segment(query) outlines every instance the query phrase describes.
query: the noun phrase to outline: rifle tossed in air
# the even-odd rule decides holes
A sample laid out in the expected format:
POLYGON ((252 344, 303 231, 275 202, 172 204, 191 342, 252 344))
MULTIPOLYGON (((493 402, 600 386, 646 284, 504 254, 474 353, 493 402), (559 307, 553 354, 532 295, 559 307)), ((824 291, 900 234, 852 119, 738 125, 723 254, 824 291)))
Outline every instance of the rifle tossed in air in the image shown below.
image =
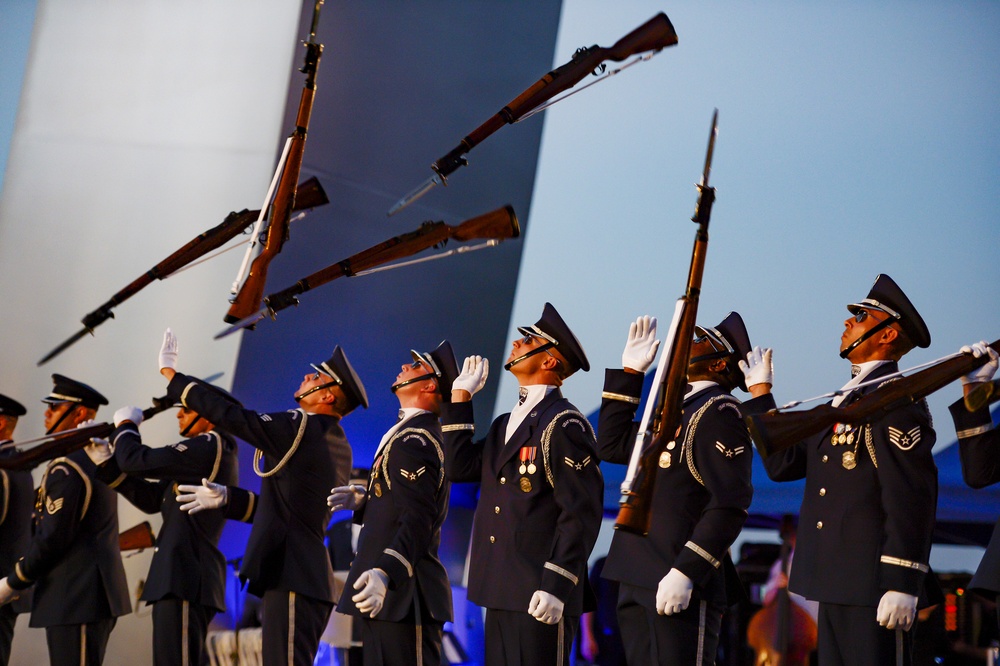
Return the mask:
POLYGON ((673 26, 666 15, 660 12, 648 21, 620 39, 612 47, 602 47, 595 45, 578 49, 570 61, 545 75, 462 140, 460 144, 431 165, 434 175, 401 199, 387 213, 393 215, 421 197, 437 185, 446 185, 448 176, 460 167, 469 164, 464 155, 504 125, 517 122, 532 114, 560 93, 571 88, 588 75, 601 67, 603 62, 608 60, 620 62, 632 56, 652 52, 649 57, 663 49, 678 44, 678 39, 673 26))
MULTIPOLYGON (((74 334, 42 358, 36 365, 41 366, 74 344, 85 335, 94 333, 94 329, 108 319, 114 317, 113 309, 156 280, 164 280, 179 270, 223 245, 246 230, 258 217, 261 210, 244 210, 237 212, 231 212, 222 223, 202 233, 148 270, 115 294, 107 301, 82 319, 83 328, 74 334)), ((313 177, 299 185, 295 211, 302 211, 326 204, 329 200, 317 178, 313 177)))
POLYGON ((512 207, 508 205, 485 214, 467 220, 456 226, 450 226, 442 222, 425 222, 417 230, 394 237, 337 263, 332 264, 301 279, 292 286, 263 298, 265 306, 216 335, 216 340, 243 328, 253 326, 267 316, 274 319, 277 312, 299 303, 298 296, 305 292, 341 277, 353 277, 389 262, 409 256, 434 246, 441 246, 450 238, 460 241, 480 239, 490 239, 491 243, 502 239, 519 237, 520 233, 519 221, 512 207))
POLYGON ((283 163, 279 165, 280 175, 270 210, 267 237, 264 247, 251 265, 249 274, 233 300, 224 320, 230 324, 248 317, 260 307, 264 291, 269 264, 280 252, 289 235, 288 231, 291 213, 296 208, 297 190, 296 185, 301 169, 306 139, 316 88, 316 76, 324 45, 315 41, 320 9, 325 0, 315 0, 309 38, 307 43, 304 63, 300 71, 306 75, 295 122, 295 127, 288 138, 282 155, 283 163))

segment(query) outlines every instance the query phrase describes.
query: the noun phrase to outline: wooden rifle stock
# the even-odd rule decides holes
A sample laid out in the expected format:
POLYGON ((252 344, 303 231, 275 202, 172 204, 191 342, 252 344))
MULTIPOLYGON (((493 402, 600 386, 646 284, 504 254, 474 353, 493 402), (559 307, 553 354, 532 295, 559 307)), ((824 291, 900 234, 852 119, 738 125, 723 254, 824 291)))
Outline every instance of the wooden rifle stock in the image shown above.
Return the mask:
POLYGON ((119 547, 122 552, 145 549, 155 545, 155 537, 150 524, 147 520, 124 531, 119 534, 119 547))
POLYGON ((272 314, 285 308, 298 303, 296 296, 341 277, 349 277, 361 272, 414 254, 428 248, 442 244, 451 238, 462 242, 477 239, 502 239, 518 237, 520 233, 519 223, 515 212, 509 204, 493 211, 467 220, 456 226, 449 226, 442 222, 426 222, 415 231, 399 235, 303 278, 290 287, 268 296, 264 300, 272 314))
POLYGON ((656 392, 655 420, 650 425, 644 416, 626 478, 623 484, 619 511, 614 528, 645 536, 649 530, 656 473, 660 458, 669 442, 678 436, 682 420, 682 409, 708 242, 708 228, 715 192, 708 182, 717 128, 717 109, 713 116, 706 161, 699 189, 699 200, 692 220, 698 224, 685 294, 678 300, 661 365, 666 364, 665 370, 657 369, 662 381, 653 387, 656 392))
MULTIPOLYGON (((806 438, 824 430, 837 423, 859 425, 878 416, 918 401, 989 361, 987 354, 976 358, 968 353, 949 359, 908 376, 895 379, 867 394, 845 407, 834 407, 830 405, 821 405, 811 409, 792 412, 780 412, 773 410, 764 414, 748 416, 746 420, 756 447, 764 458, 787 449, 806 438)), ((988 346, 1000 352, 1000 339, 988 346)))
POLYGON ((560 93, 574 86, 606 60, 621 61, 631 56, 650 51, 656 51, 677 44, 678 38, 673 26, 666 15, 661 12, 648 21, 617 41, 612 47, 606 48, 595 45, 579 49, 570 62, 548 73, 510 102, 497 113, 465 137, 455 149, 433 163, 432 169, 443 178, 467 163, 463 155, 481 142, 505 124, 511 124, 560 93))
MULTIPOLYGON (((99 423, 88 426, 64 431, 41 438, 41 443, 8 457, 0 457, 0 469, 31 469, 39 464, 73 452, 82 448, 93 438, 105 438, 111 434, 115 427, 113 423, 99 423)), ((153 406, 143 410, 143 420, 149 419, 174 405, 167 395, 153 399, 153 406)), ((8 445, 16 448, 39 440, 31 440, 23 443, 12 443, 8 445)))
POLYGON ((264 248, 251 264, 250 272, 231 305, 224 319, 227 323, 233 323, 249 316, 258 310, 263 296, 269 264, 280 252, 287 238, 290 219, 296 200, 296 184, 299 177, 315 92, 315 83, 319 60, 324 46, 315 41, 315 32, 322 0, 315 1, 310 39, 306 44, 307 49, 304 64, 300 71, 306 74, 306 79, 301 95, 294 129, 291 134, 288 154, 275 193, 269 216, 268 232, 264 248))
POLYGON ((974 412, 994 402, 1000 400, 1000 380, 995 379, 991 381, 983 383, 972 390, 964 399, 964 403, 968 412, 974 412))

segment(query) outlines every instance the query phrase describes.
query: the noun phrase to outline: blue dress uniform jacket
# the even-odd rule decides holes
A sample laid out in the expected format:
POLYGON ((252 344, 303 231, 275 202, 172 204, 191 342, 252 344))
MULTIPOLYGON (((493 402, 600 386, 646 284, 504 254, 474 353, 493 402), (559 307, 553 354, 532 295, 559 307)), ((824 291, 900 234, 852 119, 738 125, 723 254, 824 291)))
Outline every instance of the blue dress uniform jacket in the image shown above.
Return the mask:
POLYGON ((260 597, 267 590, 288 591, 325 602, 335 603, 333 573, 324 542, 324 531, 330 515, 326 499, 332 487, 346 484, 350 475, 352 453, 338 417, 305 413, 299 410, 275 413, 260 413, 243 409, 178 372, 168 385, 168 395, 204 417, 221 429, 252 444, 263 455, 257 470, 262 476, 261 489, 240 577, 249 581, 249 591, 260 597))
MULTIPOLYGON (((676 568, 692 580, 700 597, 719 607, 727 606, 727 570, 735 577, 728 550, 744 525, 752 496, 751 474, 752 444, 741 414, 740 402, 717 385, 712 385, 688 397, 684 402, 681 435, 663 452, 656 470, 649 534, 644 537, 619 530, 615 532, 603 572, 604 577, 653 591, 671 568, 676 568)), ((643 385, 644 376, 607 369, 598 433, 598 452, 602 460, 628 464, 639 425, 633 420, 643 385)), ((729 580, 730 585, 738 586, 738 580, 729 580)))
POLYGON ((481 482, 481 491, 473 523, 468 599, 485 608, 526 613, 533 593, 538 589, 552 594, 565 603, 564 614, 578 617, 584 610, 587 562, 599 532, 603 511, 603 480, 598 464, 591 424, 555 389, 534 408, 505 445, 505 434, 509 413, 496 418, 484 440, 473 441, 473 410, 471 402, 442 405, 441 423, 445 438, 445 465, 447 478, 454 482, 481 482), (521 455, 534 462, 535 472, 520 473, 521 455))
POLYGON ((447 514, 450 485, 445 479, 441 426, 436 415, 427 413, 414 416, 388 441, 372 465, 366 503, 355 513, 354 522, 363 524, 357 551, 337 609, 342 613, 363 616, 350 598, 358 592, 352 587, 360 575, 369 569, 378 568, 386 572, 389 579, 387 595, 376 619, 389 622, 413 621, 412 610, 419 600, 435 621, 442 623, 452 620, 451 590, 446 571, 438 556, 442 526, 447 514))
POLYGON ((192 514, 182 511, 176 499, 177 483, 199 485, 203 477, 226 486, 238 483, 238 462, 235 442, 231 436, 214 431, 164 447, 152 448, 143 445, 137 427, 129 421, 116 428, 111 437, 115 452, 114 457, 98 467, 97 476, 146 514, 161 513, 163 520, 141 599, 151 603, 171 596, 221 611, 225 609, 225 558, 218 546, 226 517, 219 511, 205 511, 192 514))
MULTIPOLYGON (((32 477, 30 471, 16 470, 0 470, 0 577, 5 577, 14 573, 14 566, 18 558, 27 550, 32 534, 32 510, 35 499, 32 477)), ((23 594, 19 599, 13 602, 15 612, 26 612, 30 609, 23 594)), ((6 450, 0 450, 0 457, 8 457, 16 454, 16 449, 11 448, 6 450)))
MULTIPOLYGON (((937 497, 937 469, 931 451, 936 439, 926 402, 922 401, 893 410, 864 424, 854 424, 843 434, 848 441, 834 445, 835 429, 828 429, 763 460, 769 477, 777 482, 807 478, 798 529, 795 559, 788 588, 806 598, 831 604, 876 607, 885 591, 895 590, 923 598, 937 497)), ((865 381, 898 371, 894 361, 875 368, 865 381)), ((842 406, 882 385, 878 383, 855 391, 842 406)))
POLYGON ((117 495, 102 483, 94 483, 96 468, 84 451, 80 450, 49 462, 42 479, 36 510, 38 517, 34 535, 24 556, 16 563, 13 576, 8 579, 13 588, 22 589, 35 584, 30 625, 36 627, 84 624, 126 615, 132 610, 118 542, 117 495))
MULTIPOLYGON (((1000 482, 1000 430, 995 429, 988 407, 984 407, 970 414, 965 407, 962 399, 949 406, 957 434, 964 481, 973 488, 981 488, 1000 482)), ((1000 521, 994 529, 990 542, 969 587, 1000 594, 1000 521)))

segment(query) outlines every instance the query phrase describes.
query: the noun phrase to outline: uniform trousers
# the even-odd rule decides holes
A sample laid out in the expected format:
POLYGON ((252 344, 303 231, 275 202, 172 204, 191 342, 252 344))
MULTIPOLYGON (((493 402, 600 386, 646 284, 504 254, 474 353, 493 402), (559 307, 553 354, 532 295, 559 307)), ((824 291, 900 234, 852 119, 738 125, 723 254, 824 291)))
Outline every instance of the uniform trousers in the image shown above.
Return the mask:
POLYGON ((379 664, 383 666, 441 666, 442 637, 443 624, 435 621, 419 623, 395 622, 386 622, 364 617, 354 617, 354 621, 359 628, 362 647, 364 664, 379 664))
POLYGON ((153 666, 197 666, 201 663, 205 648, 207 628, 211 620, 216 615, 217 610, 174 597, 167 597, 153 603, 153 666))
POLYGON ((679 613, 669 615, 658 615, 655 604, 655 591, 623 583, 619 587, 618 620, 628 664, 632 666, 656 665, 699 666, 710 666, 715 663, 724 609, 698 597, 697 593, 693 594, 688 608, 679 613))
POLYGON ((104 659, 107 643, 111 632, 116 624, 117 618, 109 618, 85 624, 49 626, 45 627, 50 666, 100 666, 104 659))
POLYGON ((559 623, 550 625, 540 622, 526 612, 487 609, 485 623, 485 666, 568 666, 573 642, 579 626, 579 616, 564 616, 559 623))
POLYGON ((915 627, 908 632, 887 629, 877 624, 875 607, 852 606, 823 603, 819 604, 818 627, 818 662, 824 666, 891 666, 897 663, 897 650, 903 650, 902 664, 908 665, 912 663, 912 650, 915 627))
POLYGON ((264 666, 312 666, 321 638, 334 604, 284 590, 267 590, 262 597, 262 654, 264 666))
POLYGON ((0 666, 7 666, 9 660, 12 647, 12 643, 17 616, 10 603, 0 606, 0 666))

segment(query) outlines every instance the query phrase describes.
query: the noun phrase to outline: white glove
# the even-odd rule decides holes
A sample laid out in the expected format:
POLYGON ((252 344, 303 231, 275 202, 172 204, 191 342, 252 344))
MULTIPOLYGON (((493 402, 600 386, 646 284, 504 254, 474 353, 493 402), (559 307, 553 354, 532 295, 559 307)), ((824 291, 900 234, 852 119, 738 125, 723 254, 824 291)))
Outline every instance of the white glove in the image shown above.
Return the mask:
POLYGON ((178 493, 176 500, 181 503, 180 510, 193 514, 206 509, 216 509, 226 505, 228 501, 228 491, 227 486, 211 482, 203 478, 202 485, 178 485, 177 489, 178 493))
POLYGON ((113 421, 116 427, 119 427, 124 421, 129 421, 137 426, 141 424, 143 420, 143 414, 140 408, 133 406, 127 406, 118 409, 113 416, 113 421))
POLYGON ((360 612, 374 618, 382 609, 387 590, 388 577, 381 569, 369 569, 361 574, 352 587, 360 592, 352 596, 352 600, 360 612))
POLYGON ((533 594, 530 601, 528 611, 535 619, 545 624, 556 624, 562 619, 564 608, 564 602, 550 593, 540 590, 536 590, 533 594))
POLYGON ((878 605, 876 618, 879 624, 889 629, 900 628, 905 631, 909 630, 913 624, 916 614, 918 600, 916 596, 891 590, 884 593, 878 605))
POLYGON ((773 385, 773 374, 772 349, 755 346, 747 355, 746 361, 740 360, 738 364, 740 369, 744 374, 746 386, 748 387, 760 384, 766 384, 773 385))
POLYGON ((687 608, 691 599, 693 588, 693 584, 690 578, 676 568, 672 568, 659 582, 655 600, 657 613, 663 615, 670 615, 681 612, 687 608))
POLYGON ((178 355, 178 342, 176 337, 168 326, 164 334, 163 341, 159 354, 159 369, 168 368, 176 370, 178 355))
POLYGON ((474 395, 484 387, 488 376, 489 368, 489 364, 488 359, 478 356, 465 357, 461 373, 452 383, 452 390, 464 390, 474 395))
POLYGON ((327 503, 331 511, 337 511, 343 509, 354 511, 361 508, 366 502, 367 496, 367 492, 365 487, 360 485, 347 485, 333 488, 327 499, 327 503))
POLYGON ((628 339, 622 355, 622 367, 645 373, 651 365, 656 355, 660 341, 656 339, 657 319, 648 315, 643 315, 630 324, 628 339))
POLYGON ((985 354, 989 355, 989 361, 966 375, 962 376, 961 381, 963 385, 990 382, 997 370, 1000 363, 998 354, 985 341, 981 341, 972 345, 961 347, 960 352, 966 354, 971 354, 974 358, 978 358, 985 354))
POLYGON ((113 457, 113 451, 108 440, 94 437, 90 439, 90 442, 84 446, 84 451, 90 459, 95 465, 100 465, 113 457))
POLYGON ((6 577, 0 579, 0 607, 17 599, 20 591, 14 589, 10 586, 6 577))

